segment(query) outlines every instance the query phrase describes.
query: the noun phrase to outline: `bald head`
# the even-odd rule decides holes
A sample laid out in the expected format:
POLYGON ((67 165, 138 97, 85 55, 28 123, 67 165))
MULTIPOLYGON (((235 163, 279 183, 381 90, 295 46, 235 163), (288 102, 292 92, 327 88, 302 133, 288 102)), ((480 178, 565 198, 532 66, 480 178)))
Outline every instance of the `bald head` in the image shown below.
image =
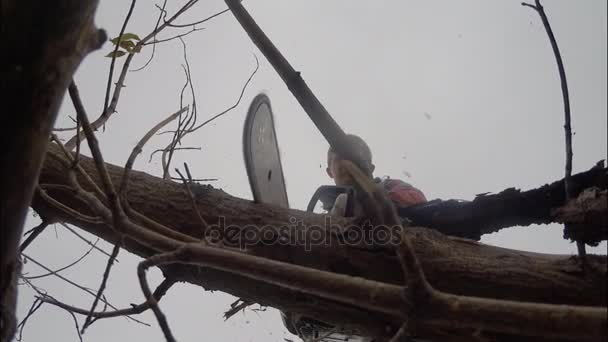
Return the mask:
MULTIPOLYGON (((359 165, 363 172, 372 177, 374 169, 374 166, 372 162, 372 154, 370 149, 366 142, 359 136, 347 133, 346 138, 347 143, 353 147, 356 154, 363 164, 364 165, 359 165)), ((339 168, 336 162, 343 159, 340 155, 335 152, 331 146, 330 147, 327 154, 327 161, 328 165, 326 170, 329 176, 334 179, 336 185, 343 186, 350 185, 350 179, 341 168, 339 168)))

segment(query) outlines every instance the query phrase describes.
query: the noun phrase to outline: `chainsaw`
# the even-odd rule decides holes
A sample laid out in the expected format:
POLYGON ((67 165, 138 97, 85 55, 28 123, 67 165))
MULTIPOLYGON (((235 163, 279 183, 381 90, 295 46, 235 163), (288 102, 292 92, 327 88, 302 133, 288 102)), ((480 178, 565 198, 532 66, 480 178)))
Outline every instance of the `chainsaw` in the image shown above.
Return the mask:
MULTIPOLYGON (((264 94, 259 94, 253 100, 248 110, 243 131, 243 147, 245 164, 254 202, 272 204, 280 207, 289 208, 289 204, 283 172, 272 110, 269 98, 264 94)), ((341 341, 348 342, 370 342, 374 340, 363 336, 358 336, 354 332, 337 328, 329 324, 310 318, 285 312, 281 312, 283 323, 290 332, 306 341, 333 342, 341 341)), ((308 204, 307 211, 312 212, 321 201, 323 209, 329 211, 333 205, 337 196, 343 193, 353 194, 354 188, 323 185, 316 190, 308 204)), ((353 211, 352 196, 348 196, 346 215, 353 211)))

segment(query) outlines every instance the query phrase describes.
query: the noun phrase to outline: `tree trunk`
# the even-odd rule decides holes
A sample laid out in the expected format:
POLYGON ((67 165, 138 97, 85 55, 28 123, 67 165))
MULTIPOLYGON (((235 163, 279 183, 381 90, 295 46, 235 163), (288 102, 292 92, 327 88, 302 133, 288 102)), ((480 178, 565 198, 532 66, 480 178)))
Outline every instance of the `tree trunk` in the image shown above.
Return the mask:
POLYGON ((84 56, 93 49, 99 47, 105 39, 105 34, 94 29, 93 18, 97 4, 96 0, 32 1, 15 1, 3 0, 0 4, 0 37, 2 56, 0 76, 2 100, 2 151, 0 156, 1 222, 0 258, 0 341, 10 341, 15 331, 16 282, 20 273, 19 244, 23 231, 23 226, 47 147, 51 130, 64 94, 75 70, 84 56))
MULTIPOLYGON (((463 238, 446 236, 436 231, 420 227, 410 227, 409 231, 415 248, 429 281, 435 288, 448 293, 519 301, 596 306, 606 306, 606 256, 588 256, 594 271, 582 272, 575 256, 539 254, 494 247, 463 238)), ((399 285, 404 284, 403 275, 393 247, 359 241, 346 244, 338 241, 356 228, 348 228, 355 220, 331 217, 331 229, 325 229, 328 216, 280 208, 237 198, 206 185, 192 185, 197 206, 203 217, 229 244, 236 241, 228 235, 234 227, 267 226, 262 230, 248 230, 252 233, 245 242, 251 244, 242 252, 308 267, 399 285), (277 227, 294 227, 287 231, 289 237, 304 236, 321 232, 327 233, 325 242, 308 246, 268 243, 277 235, 277 227)), ((208 268, 179 265, 162 268, 166 275, 201 286, 209 290, 220 290, 242 298, 287 311, 301 313, 333 324, 337 324, 376 336, 385 336, 400 326, 399 318, 313 297, 241 276, 208 268)), ((200 239, 204 233, 183 185, 139 172, 132 172, 128 198, 131 208, 179 232, 200 239)), ((117 237, 113 229, 103 224, 88 223, 72 217, 36 196, 32 206, 42 217, 60 219, 75 225, 110 242, 116 242, 117 237)), ((40 178, 40 184, 68 184, 64 165, 60 159, 64 158, 57 146, 51 144, 40 178)), ((74 199, 69 191, 49 190, 48 194, 60 202, 84 213, 93 214, 84 204, 74 199)), ((153 252, 135 240, 127 240, 125 248, 131 252, 145 258, 153 252)), ((98 182, 98 174, 91 158, 81 157, 80 165, 98 182)), ((124 170, 117 166, 106 164, 115 185, 119 184, 124 170)), ((89 192, 85 181, 80 181, 89 192)))

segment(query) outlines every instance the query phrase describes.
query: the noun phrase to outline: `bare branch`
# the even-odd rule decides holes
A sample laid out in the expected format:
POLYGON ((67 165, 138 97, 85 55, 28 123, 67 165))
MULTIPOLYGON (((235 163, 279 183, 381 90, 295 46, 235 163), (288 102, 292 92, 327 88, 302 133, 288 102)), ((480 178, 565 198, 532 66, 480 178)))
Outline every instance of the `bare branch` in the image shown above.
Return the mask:
POLYGON ((197 110, 196 97, 192 80, 190 68, 187 56, 186 43, 180 38, 183 48, 183 57, 185 62, 184 71, 186 76, 186 80, 180 96, 180 106, 183 106, 183 94, 185 89, 189 86, 192 99, 192 109, 189 113, 183 120, 180 118, 177 129, 172 140, 163 152, 162 156, 163 166, 163 178, 167 179, 170 178, 169 169, 176 146, 181 143, 182 138, 187 134, 189 129, 196 123, 197 117, 197 110), (166 156, 168 152, 168 157, 166 156))
POLYGON ((89 122, 88 117, 80 99, 76 85, 73 81, 69 87, 70 96, 76 105, 77 116, 82 122, 83 130, 88 141, 89 146, 99 173, 105 193, 112 207, 113 212, 116 211, 117 216, 121 211, 120 203, 118 200, 114 187, 105 167, 105 163, 99 147, 99 145, 92 128, 89 122))
POLYGON ((52 131, 54 132, 58 132, 71 131, 79 129, 76 127, 69 127, 67 128, 53 128, 52 131))
POLYGON ((43 199, 48 203, 57 209, 62 211, 68 215, 77 219, 84 222, 95 223, 100 223, 102 222, 101 218, 87 215, 81 213, 56 200, 47 194, 45 190, 44 190, 39 186, 37 189, 36 193, 43 199))
POLYGON ((525 7, 529 7, 535 10, 538 10, 538 8, 534 5, 524 2, 522 2, 521 5, 525 7))
MULTIPOLYGON (((105 191, 107 197, 111 207, 112 219, 114 228, 119 231, 123 231, 124 223, 127 219, 106 168, 104 160, 98 145, 98 142, 91 127, 86 113, 78 95, 78 89, 73 81, 69 87, 69 93, 75 104, 78 119, 82 124, 85 135, 90 149, 96 163, 97 169, 102 181, 105 191)), ((116 243, 106 266, 101 284, 94 300, 90 311, 94 312, 96 306, 104 292, 109 274, 115 259, 120 249, 121 243, 116 243)), ((90 323, 91 319, 89 314, 82 329, 82 334, 90 323)), ((76 139, 79 139, 79 135, 77 135, 76 139)))
MULTIPOLYGON (((71 228, 66 224, 62 222, 58 223, 61 225, 70 232, 90 246, 94 249, 107 256, 108 257, 110 257, 110 254, 102 249, 98 247, 93 243, 87 239, 85 238, 73 229, 71 228)), ((115 259, 116 263, 120 263, 118 259, 115 259)))
MULTIPOLYGON (((208 182, 217 181, 220 179, 216 178, 193 178, 189 181, 194 182, 208 182)), ((180 177, 171 177, 172 180, 182 180, 182 178, 180 177)))
POLYGON ((40 235, 49 224, 48 222, 43 220, 37 227, 33 228, 31 233, 25 241, 21 244, 19 248, 20 252, 22 252, 40 235))
POLYGON ((63 271, 77 264, 90 254, 92 250, 96 248, 96 245, 99 240, 99 238, 97 238, 96 242, 92 245, 90 247, 83 255, 71 263, 65 266, 55 270, 54 271, 39 275, 33 276, 22 276, 23 279, 31 280, 38 279, 50 276, 63 271))
POLYGON ((169 26, 177 28, 180 27, 186 27, 198 25, 210 20, 221 15, 230 11, 231 10, 227 9, 222 11, 221 11, 206 18, 192 23, 186 24, 168 24, 169 26))
MULTIPOLYGON (((175 150, 199 150, 199 151, 203 149, 200 147, 176 147, 175 150)), ((164 147, 163 149, 159 149, 155 150, 150 154, 148 162, 149 163, 151 162, 154 155, 159 152, 165 151, 164 147)), ((177 177, 173 177, 171 178, 179 179, 181 179, 177 177)), ((162 134, 161 132, 160 134, 162 134)))
MULTIPOLYGON (((133 11, 137 0, 132 0, 128 11, 125 20, 124 20, 118 36, 118 41, 115 45, 111 60, 106 89, 103 112, 105 113, 109 107, 109 103, 111 87, 113 76, 115 63, 117 55, 118 48, 121 47, 119 43, 124 33, 133 11)), ((79 139, 79 134, 77 134, 76 138, 79 139)))
POLYGON ((150 258, 139 263, 137 270, 139 281, 146 300, 148 302, 155 315, 165 337, 168 342, 176 342, 175 338, 174 338, 165 316, 159 307, 157 301, 150 290, 146 277, 146 272, 149 267, 156 266, 163 262, 166 259, 172 258, 175 254, 175 252, 169 252, 167 253, 158 255, 150 258))
MULTIPOLYGON (((155 55, 156 48, 156 44, 152 44, 152 51, 149 58, 141 67, 129 71, 134 72, 141 71, 149 65, 153 59, 155 55)), ((157 19, 153 32, 154 33, 153 38, 156 39, 156 33, 158 29, 160 22, 161 19, 165 10, 167 2, 167 0, 164 0, 163 3, 162 7, 160 7, 161 11, 157 19)))
MULTIPOLYGON (((573 157, 572 146, 571 115, 569 93, 565 69, 561 54, 554 34, 546 14, 540 0, 535 0, 535 7, 525 3, 521 5, 535 9, 541 19, 549 39, 556 60, 560 81, 564 110, 565 153, 566 157, 565 166, 565 174, 564 183, 566 200, 571 200, 571 183, 570 179, 572 171, 572 161, 573 157)), ((585 258, 586 252, 585 247, 585 243, 580 239, 575 236, 570 237, 577 241, 577 247, 579 256, 585 266, 585 258)), ((570 233, 569 227, 566 223, 564 230, 564 236, 568 237, 570 233)))
POLYGON ((163 39, 155 40, 152 41, 144 44, 145 45, 155 45, 161 43, 168 42, 173 40, 182 38, 194 32, 201 31, 205 29, 203 28, 199 28, 193 27, 191 30, 185 33, 179 34, 178 35, 163 39))
MULTIPOLYGON (((38 266, 44 269, 48 272, 62 280, 79 289, 89 294, 94 297, 97 295, 94 292, 87 288, 67 278, 52 270, 46 266, 27 255, 26 254, 22 254, 24 257, 38 266)), ((102 299, 103 302, 107 304, 111 307, 115 309, 117 309, 115 307, 108 302, 106 300, 102 299)))
POLYGON ((185 107, 172 114, 168 117, 156 125, 142 137, 138 143, 133 149, 126 163, 123 177, 120 188, 121 196, 123 202, 126 202, 126 195, 128 184, 129 175, 136 158, 142 151, 145 144, 153 137, 156 132, 179 116, 184 112, 188 110, 189 107, 185 107))
POLYGON ((223 316, 225 321, 229 319, 237 313, 242 310, 254 304, 254 302, 246 300, 239 298, 231 304, 231 308, 227 311, 225 312, 223 316))
POLYGON ((23 330, 29 318, 42 306, 43 302, 38 298, 36 298, 32 304, 26 315, 22 320, 17 326, 18 331, 19 329, 19 334, 16 338, 17 342, 22 340, 23 330))
POLYGON ((105 290, 107 282, 111 269, 118 254, 119 253, 121 244, 117 243, 114 246, 112 253, 107 263, 100 286, 97 292, 97 294, 93 302, 90 310, 86 317, 85 322, 80 333, 84 333, 87 327, 92 323, 91 318, 92 320, 92 315, 97 305, 105 290))
MULTIPOLYGON (((51 304, 72 312, 83 315, 91 314, 91 316, 97 319, 112 318, 117 317, 134 315, 143 313, 150 308, 150 304, 149 300, 137 305, 132 305, 132 307, 113 311, 91 312, 87 310, 71 306, 63 303, 49 296, 40 297, 43 302, 51 304)), ((158 286, 154 292, 153 295, 156 301, 160 301, 161 299, 175 282, 176 281, 165 278, 158 286)), ((142 324, 149 325, 147 324, 142 322, 142 324)))
POLYGON ((259 69, 259 61, 256 55, 254 53, 254 57, 256 62, 256 66, 245 83, 237 100, 234 104, 223 111, 215 115, 209 119, 197 126, 189 130, 189 134, 203 127, 213 121, 229 112, 235 108, 239 105, 242 98, 247 87, 252 79, 259 69))
POLYGON ((335 151, 346 159, 350 160, 360 167, 367 165, 361 161, 353 146, 349 146, 344 132, 317 98, 301 77, 300 73, 295 71, 286 59, 265 34, 242 5, 239 0, 224 0, 237 20, 241 25, 252 41, 264 55, 270 63, 321 133, 334 149, 335 151))

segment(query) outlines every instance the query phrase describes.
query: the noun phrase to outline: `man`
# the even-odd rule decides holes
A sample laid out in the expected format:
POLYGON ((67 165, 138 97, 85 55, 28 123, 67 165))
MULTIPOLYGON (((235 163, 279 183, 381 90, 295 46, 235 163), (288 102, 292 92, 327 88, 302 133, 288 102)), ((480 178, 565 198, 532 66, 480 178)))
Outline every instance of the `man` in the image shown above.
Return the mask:
MULTIPOLYGON (((388 196, 397 207, 405 207, 426 202, 426 197, 422 192, 408 183, 397 179, 392 179, 387 177, 383 179, 372 177, 375 167, 372 161, 372 154, 370 149, 363 139, 355 135, 347 134, 347 140, 354 147, 357 154, 363 163, 361 166, 363 172, 371 178, 381 187, 386 191, 388 196)), ((354 182, 346 171, 336 162, 342 159, 330 146, 327 155, 327 166, 326 171, 329 177, 332 178, 337 186, 354 186, 354 182)), ((346 216, 346 210, 348 199, 348 195, 344 193, 337 196, 333 207, 330 212, 331 215, 342 216, 346 216)), ((356 202, 352 215, 356 216, 360 215, 362 209, 356 202)))

